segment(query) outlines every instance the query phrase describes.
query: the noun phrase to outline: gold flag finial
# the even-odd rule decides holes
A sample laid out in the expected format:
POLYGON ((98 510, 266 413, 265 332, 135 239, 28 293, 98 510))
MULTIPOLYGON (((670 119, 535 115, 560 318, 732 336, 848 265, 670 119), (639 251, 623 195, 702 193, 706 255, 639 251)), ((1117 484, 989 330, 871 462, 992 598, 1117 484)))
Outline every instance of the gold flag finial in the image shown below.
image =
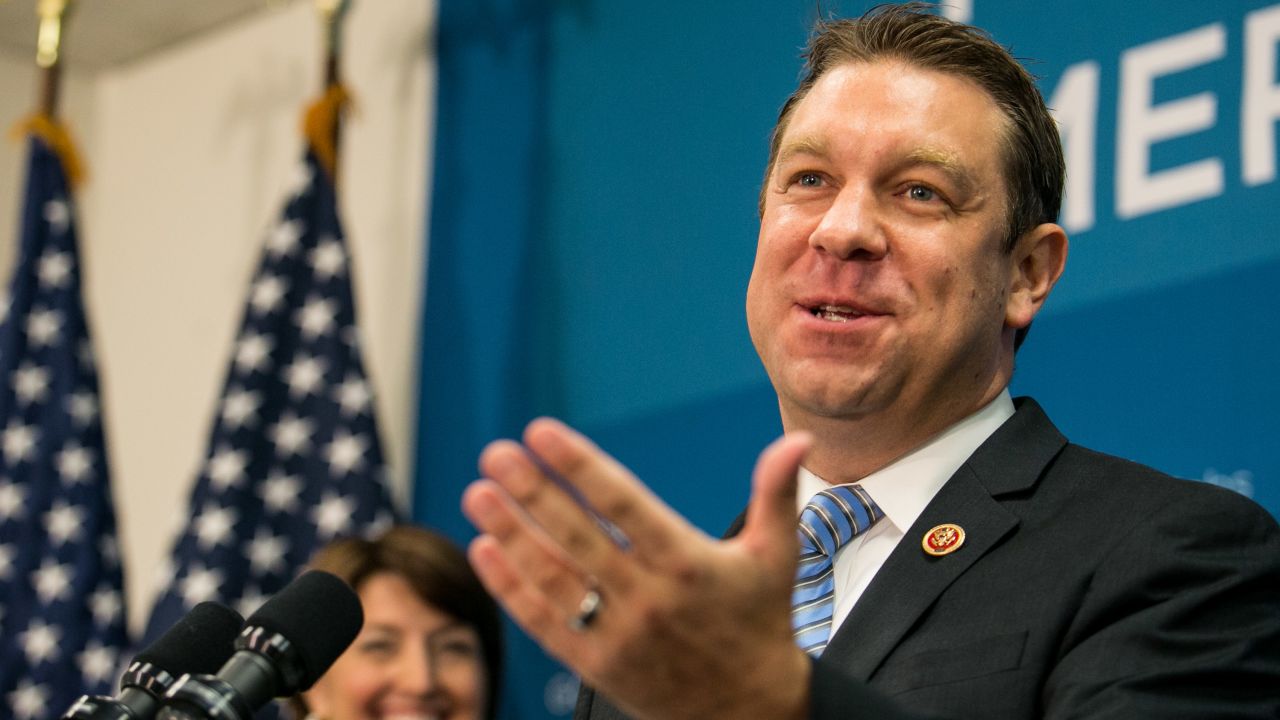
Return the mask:
POLYGON ((350 0, 316 0, 316 5, 324 23, 327 49, 329 55, 338 55, 342 23, 350 7, 350 0))
POLYGON ((58 63, 64 22, 72 4, 72 0, 37 0, 37 13, 40 19, 37 41, 37 65, 42 68, 50 68, 58 63))

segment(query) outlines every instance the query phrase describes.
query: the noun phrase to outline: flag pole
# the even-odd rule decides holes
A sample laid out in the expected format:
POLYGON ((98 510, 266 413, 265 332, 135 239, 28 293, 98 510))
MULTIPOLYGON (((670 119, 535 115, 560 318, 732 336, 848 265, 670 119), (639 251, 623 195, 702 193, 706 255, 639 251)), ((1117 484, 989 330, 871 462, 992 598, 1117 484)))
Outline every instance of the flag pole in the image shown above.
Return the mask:
POLYGON ((13 131, 15 137, 30 135, 39 136, 61 161, 68 181, 73 186, 77 186, 84 176, 83 166, 68 131, 57 119, 62 60, 63 39, 74 0, 36 0, 36 11, 39 18, 36 63, 41 75, 38 104, 34 112, 19 122, 13 131))
POLYGON ((352 0, 316 0, 316 7, 321 17, 325 48, 323 68, 324 97, 309 109, 305 122, 307 135, 320 158, 322 164, 336 185, 341 122, 341 115, 349 100, 341 79, 340 66, 343 25, 352 0))
POLYGON ((73 0, 37 0, 37 13, 40 20, 37 39, 37 49, 36 62, 42 73, 42 78, 38 113, 52 119, 56 116, 58 102, 61 62, 61 47, 64 28, 73 4, 73 0))

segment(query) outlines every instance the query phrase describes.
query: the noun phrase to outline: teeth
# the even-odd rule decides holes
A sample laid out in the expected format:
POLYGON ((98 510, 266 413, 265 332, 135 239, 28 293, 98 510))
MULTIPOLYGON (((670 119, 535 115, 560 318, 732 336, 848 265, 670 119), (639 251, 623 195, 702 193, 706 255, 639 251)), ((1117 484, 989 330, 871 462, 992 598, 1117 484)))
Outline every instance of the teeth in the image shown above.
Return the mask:
POLYGON ((815 316, 828 321, 837 322, 847 322, 854 317, 862 315, 850 307, 834 305, 822 305, 815 308, 812 312, 815 316))

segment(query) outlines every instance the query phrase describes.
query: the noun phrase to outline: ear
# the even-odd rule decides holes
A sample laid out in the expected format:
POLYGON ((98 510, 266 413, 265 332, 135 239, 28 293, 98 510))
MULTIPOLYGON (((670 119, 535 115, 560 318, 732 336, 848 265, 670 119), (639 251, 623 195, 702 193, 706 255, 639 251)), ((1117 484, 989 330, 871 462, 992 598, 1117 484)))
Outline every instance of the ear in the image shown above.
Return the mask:
POLYGON ((1064 270, 1068 249, 1068 238, 1062 227, 1051 222, 1036 226, 1020 236, 1011 253, 1009 294, 1006 306, 1005 327, 1020 329, 1030 325, 1064 270))

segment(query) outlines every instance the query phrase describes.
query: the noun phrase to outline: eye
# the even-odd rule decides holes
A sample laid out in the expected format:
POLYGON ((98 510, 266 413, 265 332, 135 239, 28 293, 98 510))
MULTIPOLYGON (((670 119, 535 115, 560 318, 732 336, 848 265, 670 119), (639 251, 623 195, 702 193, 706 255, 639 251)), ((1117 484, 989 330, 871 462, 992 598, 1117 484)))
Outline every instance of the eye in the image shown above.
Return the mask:
POLYGON ((924 185, 916 184, 907 188, 906 194, 910 199, 922 202, 928 202, 939 198, 938 193, 930 187, 924 185))
POLYGON ((797 174, 795 182, 804 187, 819 187, 822 183, 822 178, 817 172, 805 172, 797 174))
POLYGON ((438 637, 430 640, 428 650, 436 661, 445 664, 460 664, 478 661, 480 654, 478 639, 468 634, 451 634, 444 637, 438 637))
POLYGON ((388 657, 394 655, 397 650, 397 646, 394 640, 386 638, 373 638, 357 643, 358 650, 363 654, 376 657, 388 657))
POLYGON ((478 649, 474 643, 467 639, 455 639, 442 642, 438 649, 443 653, 464 657, 470 657, 477 654, 478 649))

